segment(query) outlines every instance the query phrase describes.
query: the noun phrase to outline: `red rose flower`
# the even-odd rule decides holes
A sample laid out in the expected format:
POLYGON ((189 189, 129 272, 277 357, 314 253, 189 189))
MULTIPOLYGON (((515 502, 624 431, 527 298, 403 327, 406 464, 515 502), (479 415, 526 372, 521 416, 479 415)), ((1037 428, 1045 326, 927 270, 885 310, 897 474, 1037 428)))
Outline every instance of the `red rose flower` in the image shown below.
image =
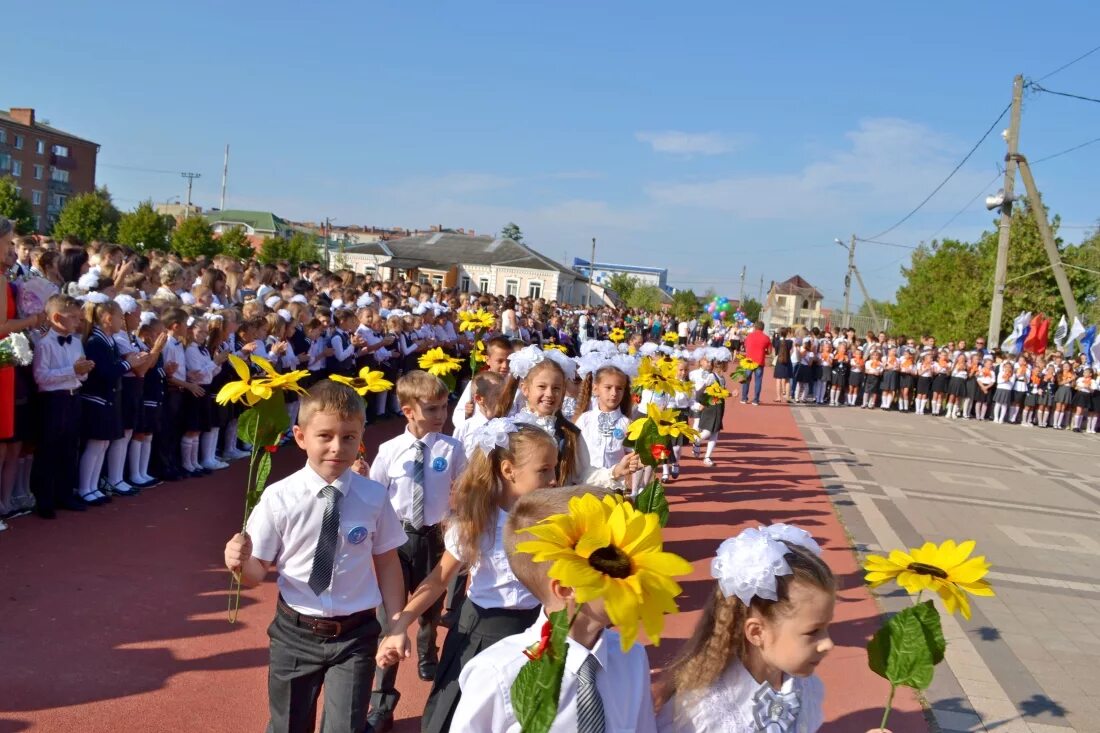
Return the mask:
POLYGON ((641 399, 641 395, 636 393, 632 395, 632 402, 635 404, 640 404, 641 399))
POLYGON ((650 449, 651 454, 654 459, 659 462, 667 461, 671 455, 671 451, 670 448, 662 444, 653 444, 650 449))
POLYGON ((273 454, 277 451, 278 447, 277 445, 270 445, 268 446, 264 446, 264 450, 268 452, 269 454, 273 454))

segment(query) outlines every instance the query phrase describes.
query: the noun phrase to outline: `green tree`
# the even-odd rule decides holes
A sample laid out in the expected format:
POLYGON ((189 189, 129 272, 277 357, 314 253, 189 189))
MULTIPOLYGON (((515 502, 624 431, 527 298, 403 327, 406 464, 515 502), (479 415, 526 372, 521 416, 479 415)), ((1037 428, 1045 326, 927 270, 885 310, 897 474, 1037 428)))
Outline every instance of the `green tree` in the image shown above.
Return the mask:
POLYGON ((509 222, 502 229, 499 236, 504 239, 510 239, 518 243, 522 243, 524 239, 524 236, 519 226, 513 222, 509 222))
POLYGON ((624 273, 615 273, 603 283, 605 289, 614 293, 624 303, 629 301, 630 297, 639 284, 637 279, 624 273))
POLYGON ((193 258, 203 256, 209 257, 220 253, 220 246, 214 236, 212 228, 203 216, 190 216, 182 221, 176 229, 172 236, 172 250, 181 256, 193 258))
POLYGON ((288 241, 285 259, 287 259, 293 267, 303 262, 317 262, 319 255, 319 243, 316 237, 305 232, 296 231, 288 241))
POLYGON ((116 239, 117 228, 121 215, 117 208, 113 205, 109 191, 105 186, 96 188, 94 192, 76 195, 68 199, 61 211, 55 224, 52 234, 54 238, 59 239, 68 236, 75 236, 86 242, 97 240, 110 242, 116 239))
POLYGON ((231 257, 243 259, 253 256, 253 249, 244 228, 237 226, 223 231, 217 241, 220 249, 221 253, 231 257))
POLYGON ((268 236, 262 241, 257 258, 262 264, 274 264, 287 258, 288 244, 286 239, 277 236, 273 237, 268 236))
POLYGON ((871 305, 874 305, 875 312, 879 318, 892 318, 891 313, 894 306, 891 302, 884 300, 873 299, 863 301, 855 313, 857 316, 871 318, 871 305))
POLYGON ((118 222, 117 237, 118 243, 145 250, 158 250, 163 251, 168 249, 169 239, 174 222, 172 218, 161 215, 154 210, 151 200, 141 202, 134 211, 123 214, 118 222))
POLYGON ((628 308, 640 309, 649 312, 655 312, 659 309, 663 299, 661 289, 655 285, 649 284, 643 284, 634 288, 625 301, 628 308))
POLYGON ((15 179, 9 176, 0 179, 0 216, 12 220, 14 224, 16 233, 20 235, 34 233, 35 225, 33 210, 30 203, 17 192, 15 179))
POLYGON ((700 310, 698 299, 693 290, 685 290, 679 291, 672 296, 672 312, 678 320, 688 320, 697 316, 700 310))
POLYGON ((983 319, 988 319, 989 296, 986 290, 986 276, 981 258, 973 245, 955 240, 946 240, 921 246, 914 252, 909 266, 901 269, 906 282, 896 292, 896 306, 892 309, 893 331, 910 335, 932 334, 939 341, 956 338, 971 338, 984 330, 983 319))
POLYGON ((750 297, 744 300, 740 305, 742 311, 745 315, 747 319, 755 323, 759 319, 762 308, 762 304, 754 298, 750 297))

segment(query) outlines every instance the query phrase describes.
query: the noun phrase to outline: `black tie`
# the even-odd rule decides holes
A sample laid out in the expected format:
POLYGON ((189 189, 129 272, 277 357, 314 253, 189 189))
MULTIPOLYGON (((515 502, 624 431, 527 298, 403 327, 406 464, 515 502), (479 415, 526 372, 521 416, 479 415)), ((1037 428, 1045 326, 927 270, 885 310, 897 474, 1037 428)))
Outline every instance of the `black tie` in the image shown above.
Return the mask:
POLYGON ((66 335, 64 336, 58 335, 57 338, 59 344, 64 345, 68 345, 72 339, 72 335, 66 335))
POLYGON ((309 580, 309 586, 318 596, 329 587, 332 576, 336 548, 338 540, 340 516, 338 503, 341 493, 333 486, 329 485, 322 488, 322 496, 327 500, 320 533, 315 551, 313 563, 309 580))

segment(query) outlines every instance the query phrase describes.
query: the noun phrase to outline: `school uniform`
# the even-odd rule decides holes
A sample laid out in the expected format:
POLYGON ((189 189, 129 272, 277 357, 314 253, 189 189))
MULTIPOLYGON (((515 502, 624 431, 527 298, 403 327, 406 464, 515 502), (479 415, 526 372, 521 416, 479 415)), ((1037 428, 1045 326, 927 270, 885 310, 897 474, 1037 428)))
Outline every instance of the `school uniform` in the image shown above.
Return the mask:
POLYGON ((1074 407, 1089 410, 1091 409, 1094 386, 1094 378, 1079 377, 1075 382, 1073 399, 1072 403, 1074 407))
MULTIPOLYGON (((590 651, 569 636, 556 718, 550 730, 556 733, 575 733, 580 729, 578 721, 578 702, 585 699, 592 683, 589 670, 594 669, 594 688, 601 702, 604 731, 631 731, 635 733, 655 733, 656 725, 651 695, 649 663, 643 648, 636 644, 625 653, 621 651, 619 633, 613 629, 605 629, 590 651)), ((525 631, 505 638, 473 659, 462 671, 460 678, 462 696, 452 722, 453 731, 477 731, 481 733, 518 733, 522 730, 517 720, 510 688, 527 660, 523 650, 539 641, 543 622, 541 617, 525 631)))
MULTIPOLYGON (((452 717, 461 695, 459 680, 461 671, 480 653, 506 637, 519 633, 538 620, 541 604, 512 572, 504 546, 504 528, 509 514, 498 508, 495 525, 480 538, 478 559, 469 568, 469 587, 456 624, 447 634, 437 673, 423 716, 422 733, 445 733, 452 729, 452 717)), ((470 558, 464 557, 456 528, 449 528, 444 539, 446 550, 461 562, 468 563, 470 558)))
POLYGON ((864 375, 863 386, 865 395, 872 396, 878 393, 880 387, 883 370, 882 362, 870 360, 864 365, 864 375))
POLYGON ((885 392, 896 392, 899 385, 899 365, 897 357, 887 359, 885 364, 881 384, 881 390, 885 392))
MULTIPOLYGON (((385 486, 392 507, 405 532, 405 542, 397 549, 409 594, 427 578, 438 563, 444 550, 442 523, 449 513, 452 484, 466 467, 466 457, 461 443, 454 438, 437 433, 430 433, 419 439, 407 430, 400 435, 380 445, 370 470, 371 478, 385 486)), ((440 597, 420 618, 417 645, 420 666, 435 665, 438 660, 435 638, 444 598, 440 597)), ((371 700, 372 711, 392 714, 400 696, 395 687, 398 664, 377 670, 371 700)), ((391 609, 391 615, 400 609, 391 609)))
POLYGON ((703 431, 709 431, 712 439, 716 438, 721 431, 724 415, 725 401, 715 401, 713 405, 705 403, 709 399, 705 394, 705 389, 715 382, 725 388, 725 378, 708 370, 694 370, 692 374, 691 380, 695 388, 695 401, 703 406, 699 413, 699 421, 698 430, 703 431))
POLYGON ((36 451, 37 460, 32 463, 31 486, 36 499, 36 509, 40 515, 51 516, 58 506, 77 507, 73 491, 78 483, 79 445, 81 430, 81 409, 83 401, 79 397, 79 391, 88 375, 76 375, 73 367, 77 360, 84 358, 84 349, 79 336, 65 335, 51 329, 34 347, 32 372, 38 390, 36 404, 41 423, 41 432, 36 451))
POLYGON ((168 480, 178 479, 181 474, 180 463, 180 439, 183 431, 179 420, 183 404, 184 392, 182 388, 171 385, 170 379, 186 381, 186 350, 184 345, 173 336, 169 336, 162 351, 162 359, 166 376, 164 398, 159 411, 160 423, 154 432, 153 451, 158 463, 157 475, 168 480), (168 377, 168 371, 173 364, 176 370, 168 377))
POLYGON ((1013 396, 1012 400, 1013 404, 1020 406, 1024 404, 1030 381, 1029 377, 1030 373, 1030 367, 1016 368, 1013 390, 1013 396))
POLYGON ((830 383, 842 392, 847 388, 850 371, 850 365, 849 358, 846 354, 842 356, 838 354, 833 358, 830 369, 830 383))
POLYGON ((326 679, 334 684, 324 686, 324 731, 360 731, 366 727, 367 705, 380 629, 375 610, 383 601, 375 572, 374 558, 399 547, 406 539, 383 486, 348 470, 330 484, 308 466, 267 487, 245 526, 253 542, 253 557, 276 565, 279 596, 275 617, 267 632, 271 640, 268 685, 270 716, 268 731, 294 733, 314 730, 317 694, 326 679), (337 530, 330 574, 313 571, 326 517, 338 516, 337 530), (313 590, 328 580, 322 591, 313 590))
MULTIPOLYGON (((163 352, 158 358, 156 365, 147 371, 142 381, 141 401, 135 424, 135 432, 149 434, 154 433, 158 428, 160 420, 160 409, 164 398, 166 386, 166 376, 164 368, 163 352)), ((141 342, 141 351, 149 351, 149 347, 141 342)))
POLYGON ((1072 378, 1063 380, 1061 372, 1057 378, 1058 382, 1058 386, 1055 392, 1054 399, 1055 404, 1064 405, 1071 405, 1073 401, 1075 379, 1072 378))
POLYGON ((933 394, 943 394, 948 390, 950 375, 950 366, 940 361, 935 361, 933 368, 933 374, 931 390, 933 394))
POLYGON ((959 399, 965 399, 966 395, 966 383, 969 376, 969 371, 965 366, 959 369, 952 369, 948 386, 948 394, 959 399))
POLYGON ((1014 384, 1014 377, 1011 369, 1007 370, 1000 368, 997 373, 997 381, 994 399, 995 404, 1006 406, 1011 404, 1014 384))
POLYGON ((333 349, 333 355, 328 357, 326 363, 326 370, 329 375, 353 376, 354 370, 354 358, 355 348, 352 343, 350 334, 337 327, 334 332, 329 342, 329 347, 333 349))
POLYGON ((605 468, 614 468, 627 453, 623 445, 630 420, 617 408, 610 412, 588 410, 574 421, 587 447, 594 466, 605 468))
POLYGON ((194 383, 203 388, 204 394, 200 397, 188 392, 183 396, 182 423, 186 432, 205 432, 210 430, 213 425, 214 392, 210 387, 219 368, 212 359, 205 345, 193 342, 185 349, 185 365, 187 374, 194 372, 194 383))
MULTIPOLYGON (((137 425, 142 405, 142 395, 144 378, 135 374, 132 369, 123 374, 121 390, 119 398, 122 426, 123 430, 134 430, 137 425)), ((127 359, 132 354, 137 354, 147 350, 135 334, 121 331, 113 335, 116 346, 121 357, 127 359)))
POLYGON ((86 357, 95 363, 95 368, 88 374, 81 390, 82 407, 83 439, 112 441, 123 437, 122 408, 120 398, 122 377, 130 368, 130 364, 122 358, 115 340, 97 327, 93 327, 84 346, 86 357))
POLYGON ((933 391, 933 384, 935 369, 935 363, 927 365, 921 365, 916 368, 917 375, 916 382, 916 390, 917 394, 925 398, 929 398, 933 391))
POLYGON ((858 394, 862 394, 862 390, 864 379, 865 358, 861 355, 855 353, 851 358, 848 376, 848 386, 855 389, 858 394))
POLYGON ((474 414, 469 418, 462 421, 454 430, 452 434, 454 438, 462 443, 467 460, 472 456, 474 451, 477 447, 474 437, 477 430, 488 422, 489 418, 482 412, 480 408, 475 407, 474 414))

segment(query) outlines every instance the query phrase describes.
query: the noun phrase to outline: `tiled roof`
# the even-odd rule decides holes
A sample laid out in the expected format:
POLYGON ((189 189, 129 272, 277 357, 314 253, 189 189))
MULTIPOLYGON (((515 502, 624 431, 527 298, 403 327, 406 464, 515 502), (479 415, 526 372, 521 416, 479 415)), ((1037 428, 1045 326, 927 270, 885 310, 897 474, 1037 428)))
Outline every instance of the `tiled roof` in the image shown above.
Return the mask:
MULTIPOLYGON (((54 127, 50 125, 41 123, 36 120, 34 125, 29 129, 38 129, 52 134, 59 135, 78 141, 98 146, 99 144, 72 134, 54 127)), ((27 126, 16 120, 6 111, 0 110, 0 122, 27 128, 27 126)))
POLYGON ((775 293, 789 295, 809 295, 817 299, 823 298, 823 294, 799 275, 796 275, 781 283, 774 284, 775 293))

